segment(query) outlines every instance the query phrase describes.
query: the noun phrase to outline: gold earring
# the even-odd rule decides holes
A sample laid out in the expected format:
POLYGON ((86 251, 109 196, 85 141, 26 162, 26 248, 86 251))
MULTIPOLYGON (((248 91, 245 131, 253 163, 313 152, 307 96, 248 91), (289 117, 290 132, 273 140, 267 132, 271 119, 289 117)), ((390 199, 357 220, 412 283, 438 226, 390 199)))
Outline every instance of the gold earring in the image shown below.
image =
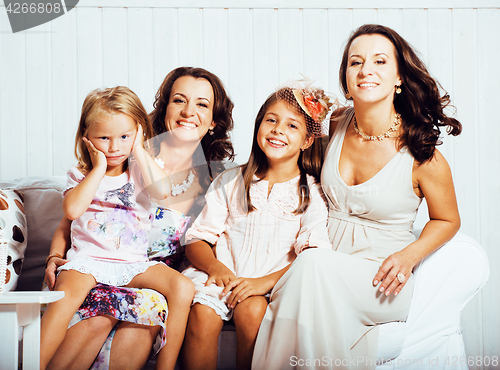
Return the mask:
POLYGON ((396 88, 395 92, 397 93, 395 94, 400 94, 402 92, 401 85, 397 85, 396 88))
POLYGON ((352 97, 348 91, 345 95, 346 99, 348 99, 348 100, 352 98, 352 97))

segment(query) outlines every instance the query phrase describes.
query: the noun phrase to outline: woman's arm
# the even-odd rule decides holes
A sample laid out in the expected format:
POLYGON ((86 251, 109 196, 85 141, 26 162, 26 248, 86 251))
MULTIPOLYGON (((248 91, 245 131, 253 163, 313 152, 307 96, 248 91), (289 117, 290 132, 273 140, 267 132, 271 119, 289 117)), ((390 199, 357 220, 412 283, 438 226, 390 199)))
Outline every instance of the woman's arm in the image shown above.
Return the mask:
POLYGON ((221 262, 217 260, 211 247, 206 241, 200 240, 189 242, 189 244, 185 247, 185 252, 186 256, 193 266, 200 270, 205 271, 209 276, 205 285, 208 286, 213 283, 221 287, 227 286, 228 283, 236 278, 233 272, 221 262))
POLYGON ((229 308, 234 308, 239 303, 251 296, 263 296, 272 290, 278 281, 286 272, 290 268, 291 264, 290 264, 280 270, 265 276, 258 278, 238 278, 230 282, 225 287, 222 293, 224 295, 228 293, 232 290, 232 295, 228 298, 226 303, 229 308))
POLYGON ((451 171, 447 162, 441 153, 437 149, 434 158, 414 169, 414 177, 421 192, 426 199, 430 218, 418 239, 399 252, 393 254, 384 261, 374 279, 373 284, 376 285, 383 279, 380 289, 388 296, 392 290, 396 295, 404 286, 415 265, 426 256, 440 247, 454 236, 460 227, 460 220, 451 171), (396 277, 399 272, 406 276, 404 283, 400 284, 396 277))
POLYGON ((56 278, 55 274, 58 267, 64 265, 67 261, 63 258, 57 257, 60 256, 64 257, 71 244, 70 237, 70 233, 71 221, 67 217, 63 217, 55 231, 52 240, 49 256, 47 260, 45 274, 45 280, 50 290, 54 289, 56 278))
POLYGON ((143 126, 139 125, 133 147, 132 154, 136 160, 144 181, 144 187, 149 194, 149 195, 158 200, 166 199, 169 195, 171 190, 171 183, 170 179, 163 169, 162 170, 159 166, 147 152, 143 146, 144 137, 142 127, 143 126))

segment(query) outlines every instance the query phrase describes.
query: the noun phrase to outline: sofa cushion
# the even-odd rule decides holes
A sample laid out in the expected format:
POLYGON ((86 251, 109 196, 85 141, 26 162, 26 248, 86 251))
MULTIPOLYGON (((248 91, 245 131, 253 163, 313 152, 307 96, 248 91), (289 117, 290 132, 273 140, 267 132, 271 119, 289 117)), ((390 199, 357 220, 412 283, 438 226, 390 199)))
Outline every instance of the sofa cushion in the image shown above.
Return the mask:
POLYGON ((45 267, 45 259, 49 253, 52 236, 56 228, 63 216, 62 205, 62 198, 61 194, 64 189, 66 180, 66 176, 30 176, 21 179, 9 181, 0 181, 0 188, 10 188, 15 189, 21 193, 24 197, 24 205, 28 228, 28 241, 21 275, 18 281, 16 290, 21 290, 25 291, 34 290, 40 290, 43 282, 45 267))
POLYGON ((0 262, 0 292, 5 291, 14 290, 16 286, 20 275, 27 243, 27 225, 22 196, 19 192, 13 189, 0 189, 0 245, 3 249, 0 253, 2 259, 0 262))

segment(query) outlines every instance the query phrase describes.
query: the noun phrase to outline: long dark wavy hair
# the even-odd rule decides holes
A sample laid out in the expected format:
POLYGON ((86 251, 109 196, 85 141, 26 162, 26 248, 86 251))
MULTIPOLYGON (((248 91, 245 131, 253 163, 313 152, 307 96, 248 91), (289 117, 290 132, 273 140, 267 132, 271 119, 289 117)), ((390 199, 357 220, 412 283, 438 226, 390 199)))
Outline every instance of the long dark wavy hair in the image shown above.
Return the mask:
POLYGON ((345 47, 339 72, 340 84, 345 95, 348 91, 346 76, 349 54, 349 49, 354 39, 363 35, 379 34, 390 40, 395 48, 399 74, 402 82, 400 94, 395 94, 394 105, 396 112, 401 113, 403 134, 399 138, 400 147, 407 146, 413 156, 418 162, 423 163, 433 158, 436 146, 442 144, 440 140, 440 127, 446 127, 447 133, 456 136, 462 132, 462 125, 457 119, 447 116, 443 110, 450 105, 450 96, 445 92, 442 96, 440 91, 441 85, 430 75, 422 61, 409 43, 393 30, 385 26, 374 24, 367 24, 360 27, 352 33, 345 47))
MULTIPOLYGON (((213 135, 206 134, 201 141, 202 148, 208 168, 201 166, 196 167, 198 180, 202 189, 202 194, 206 191, 215 177, 224 170, 223 160, 234 160, 234 150, 228 133, 233 129, 234 124, 232 116, 232 112, 234 105, 227 93, 221 80, 214 74, 202 68, 188 67, 180 67, 171 71, 165 78, 157 92, 150 117, 155 137, 153 143, 154 149, 153 154, 157 155, 160 149, 160 140, 157 136, 167 131, 165 123, 166 110, 170 99, 172 87, 177 79, 184 76, 190 76, 196 78, 202 78, 208 81, 211 85, 214 93, 213 120, 216 124, 213 130, 213 135), (206 169, 208 173, 204 172, 206 169)), ((193 158, 193 163, 199 162, 193 158)))
MULTIPOLYGON (((256 117, 251 153, 248 162, 242 166, 243 180, 246 197, 246 201, 248 212, 255 210, 250 197, 250 188, 253 181, 253 176, 258 175, 262 180, 268 172, 268 164, 267 157, 258 144, 257 140, 257 136, 260 126, 269 107, 279 101, 289 105, 292 110, 301 114, 306 119, 306 124, 310 121, 311 125, 315 125, 311 118, 304 112, 297 102, 291 88, 285 87, 270 95, 261 107, 256 117)), ((300 172, 300 177, 298 186, 299 196, 299 204, 294 213, 300 214, 306 211, 310 203, 310 191, 307 180, 307 174, 313 176, 318 183, 323 162, 322 147, 322 143, 320 139, 315 139, 310 147, 301 152, 298 161, 300 172)))

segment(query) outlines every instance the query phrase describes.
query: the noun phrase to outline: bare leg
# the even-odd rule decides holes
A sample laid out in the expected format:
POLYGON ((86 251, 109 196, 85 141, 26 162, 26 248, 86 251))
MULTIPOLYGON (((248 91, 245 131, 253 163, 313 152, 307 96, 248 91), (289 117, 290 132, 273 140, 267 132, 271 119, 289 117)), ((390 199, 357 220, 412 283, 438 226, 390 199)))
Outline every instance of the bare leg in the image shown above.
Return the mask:
POLYGON ((64 339, 70 321, 73 315, 84 300, 90 290, 95 286, 96 282, 93 276, 88 274, 84 274, 74 270, 62 271, 59 275, 56 284, 55 291, 65 291, 65 297, 57 302, 50 303, 41 320, 40 370, 45 370, 49 362, 64 339))
POLYGON ((109 316, 101 315, 83 320, 74 325, 68 329, 65 337, 48 366, 47 369, 54 370, 70 370, 89 369, 94 361, 108 335, 118 320, 109 316))
POLYGON ((218 338, 223 326, 223 322, 219 315, 210 307, 196 303, 192 308, 189 317, 185 341, 182 349, 181 356, 182 367, 187 370, 215 370, 217 366, 218 344, 218 338))
POLYGON ((182 345, 185 333, 187 321, 194 293, 194 285, 191 280, 178 272, 162 264, 158 264, 149 268, 143 273, 136 276, 128 286, 140 288, 148 288, 156 290, 164 295, 167 301, 168 307, 168 314, 166 326, 167 342, 163 349, 159 352, 157 359, 156 368, 161 369, 174 370, 178 355, 182 345))
POLYGON ((144 367, 148 360, 156 337, 160 330, 159 326, 148 326, 126 322, 121 322, 116 332, 112 342, 111 348, 109 370, 134 369, 140 370, 144 367))
POLYGON ((236 358, 237 364, 237 368, 241 370, 251 368, 251 364, 253 352, 258 331, 266 310, 268 303, 265 297, 261 296, 252 296, 237 304, 234 311, 234 321, 236 329, 237 339, 237 354, 236 358))

